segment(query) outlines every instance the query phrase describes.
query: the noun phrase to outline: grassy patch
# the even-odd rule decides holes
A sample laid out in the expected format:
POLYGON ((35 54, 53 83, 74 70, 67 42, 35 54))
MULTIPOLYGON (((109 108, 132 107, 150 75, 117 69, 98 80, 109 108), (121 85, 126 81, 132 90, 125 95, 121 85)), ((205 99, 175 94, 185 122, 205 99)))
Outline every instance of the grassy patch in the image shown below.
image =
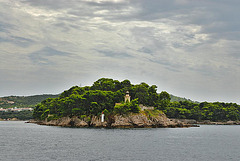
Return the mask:
POLYGON ((142 113, 148 117, 148 118, 152 117, 156 117, 160 115, 161 114, 163 114, 163 112, 159 110, 145 110, 140 113, 142 113))

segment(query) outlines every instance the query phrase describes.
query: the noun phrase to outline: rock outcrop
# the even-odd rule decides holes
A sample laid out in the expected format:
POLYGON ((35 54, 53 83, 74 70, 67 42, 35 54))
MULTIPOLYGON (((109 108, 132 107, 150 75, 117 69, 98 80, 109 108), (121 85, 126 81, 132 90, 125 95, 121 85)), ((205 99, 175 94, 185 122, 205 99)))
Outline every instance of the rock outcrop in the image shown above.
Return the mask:
POLYGON ((165 127, 176 126, 178 125, 168 119, 165 115, 160 115, 156 117, 148 117, 145 115, 141 113, 139 114, 135 114, 127 116, 117 115, 114 116, 114 122, 110 125, 113 127, 123 127, 121 128, 128 127, 140 127, 138 128, 145 127, 165 127))
POLYGON ((191 124, 178 120, 172 120, 168 119, 164 113, 162 113, 156 116, 149 116, 143 113, 138 113, 140 114, 119 115, 108 116, 105 120, 107 120, 105 122, 101 122, 100 118, 96 116, 93 116, 90 121, 89 121, 75 117, 72 118, 68 117, 64 117, 56 120, 46 121, 29 121, 30 123, 34 123, 42 125, 54 126, 73 127, 87 127, 108 128, 155 128, 160 127, 165 128, 169 127, 173 128, 178 127, 191 127, 196 125, 191 124))

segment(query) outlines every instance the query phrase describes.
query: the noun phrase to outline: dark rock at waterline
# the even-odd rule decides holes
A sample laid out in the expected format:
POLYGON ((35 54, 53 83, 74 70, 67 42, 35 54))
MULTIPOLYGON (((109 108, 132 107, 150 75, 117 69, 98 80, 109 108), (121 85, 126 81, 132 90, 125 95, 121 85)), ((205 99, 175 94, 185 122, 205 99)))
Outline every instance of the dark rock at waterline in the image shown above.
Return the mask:
POLYGON ((204 120, 202 121, 198 121, 197 124, 206 125, 240 125, 240 121, 227 121, 223 122, 225 121, 221 122, 222 121, 215 122, 208 120, 204 120))

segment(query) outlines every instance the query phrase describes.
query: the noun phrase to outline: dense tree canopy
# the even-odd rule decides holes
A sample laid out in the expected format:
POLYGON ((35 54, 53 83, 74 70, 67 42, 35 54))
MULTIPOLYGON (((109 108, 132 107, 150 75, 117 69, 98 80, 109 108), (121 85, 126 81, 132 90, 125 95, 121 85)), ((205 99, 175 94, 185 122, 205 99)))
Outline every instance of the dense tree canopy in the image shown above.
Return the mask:
POLYGON ((0 119, 10 119, 15 118, 19 120, 28 120, 33 118, 32 113, 34 112, 30 111, 23 111, 17 112, 9 111, 7 112, 0 112, 0 119))
POLYGON ((187 101, 181 101, 179 102, 173 102, 168 105, 163 111, 168 115, 166 116, 173 118, 190 119, 194 119, 199 121, 201 120, 222 121, 226 121, 231 120, 233 121, 240 120, 240 106, 235 103, 224 103, 216 102, 212 103, 204 102, 200 103, 195 103, 187 101))
MULTIPOLYGON (((154 106, 156 107, 161 104, 162 105, 160 96, 157 92, 157 86, 155 85, 150 86, 146 83, 142 83, 137 85, 132 85, 129 80, 119 81, 107 78, 102 78, 94 82, 92 86, 81 87, 75 86, 67 90, 60 94, 59 98, 49 98, 37 105, 35 109, 33 114, 34 118, 39 119, 44 119, 50 116, 53 118, 57 118, 67 116, 76 116, 87 115, 85 116, 94 115, 100 115, 106 109, 109 113, 114 112, 122 113, 131 112, 139 113, 138 103, 148 106, 154 106), (129 91, 132 101, 128 103, 120 105, 115 106, 115 103, 123 103, 126 91, 129 91)), ((168 100, 170 102, 170 96, 168 100)))
POLYGON ((139 110, 138 104, 142 104, 146 106, 153 106, 157 109, 161 110, 166 113, 167 116, 171 118, 206 120, 217 121, 240 120, 240 106, 234 103, 218 103, 220 102, 210 103, 206 102, 198 103, 187 101, 171 102, 171 96, 166 91, 162 91, 159 95, 157 92, 157 86, 155 85, 150 86, 144 82, 133 86, 129 80, 119 81, 107 78, 101 78, 95 82, 90 86, 81 87, 75 86, 65 91, 57 98, 50 98, 43 101, 37 105, 33 113, 33 117, 36 119, 45 119, 49 117, 54 119, 66 116, 72 117, 73 116, 83 116, 100 115, 103 111, 107 113, 116 113, 123 114, 129 112, 133 112, 138 113, 140 109, 139 110), (124 96, 128 90, 132 101, 124 104, 124 96), (115 107, 115 103, 123 103, 116 105, 115 107))

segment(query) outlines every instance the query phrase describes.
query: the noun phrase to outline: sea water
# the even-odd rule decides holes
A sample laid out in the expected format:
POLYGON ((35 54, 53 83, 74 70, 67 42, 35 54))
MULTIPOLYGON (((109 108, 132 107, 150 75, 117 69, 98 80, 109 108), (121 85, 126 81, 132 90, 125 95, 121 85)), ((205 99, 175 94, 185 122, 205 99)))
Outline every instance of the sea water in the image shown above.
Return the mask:
POLYGON ((173 161, 240 161, 240 126, 216 125, 201 125, 200 127, 188 128, 160 128, 138 129, 119 129, 75 128, 69 128, 49 126, 45 126, 33 124, 27 124, 22 121, 0 121, 0 161, 46 161, 50 160, 65 161, 118 161, 120 160, 125 161, 173 161))

